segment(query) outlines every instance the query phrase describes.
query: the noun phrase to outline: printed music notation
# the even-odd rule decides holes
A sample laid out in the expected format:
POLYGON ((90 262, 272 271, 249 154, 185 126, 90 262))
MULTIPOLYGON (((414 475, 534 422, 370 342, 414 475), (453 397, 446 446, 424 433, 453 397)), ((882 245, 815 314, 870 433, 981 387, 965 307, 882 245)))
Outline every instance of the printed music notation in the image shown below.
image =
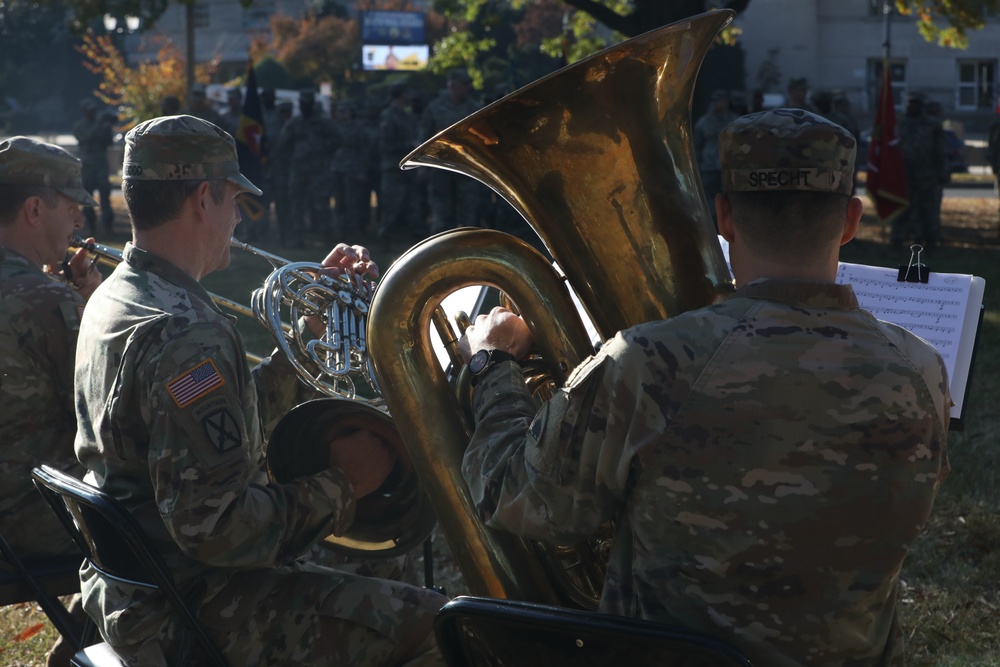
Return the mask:
POLYGON ((948 371, 954 405, 951 413, 953 418, 961 418, 969 375, 985 284, 982 278, 969 275, 930 272, 927 283, 898 282, 898 270, 847 263, 840 263, 837 282, 852 285, 860 305, 879 319, 894 323, 919 336, 935 347, 943 359, 948 371))
POLYGON ((927 283, 899 282, 897 270, 841 262, 838 272, 837 282, 852 285, 861 307, 869 311, 877 318, 891 322, 903 327, 934 345, 946 363, 950 378, 954 373, 954 365, 961 332, 961 324, 965 317, 972 281, 972 275, 931 273, 927 283))

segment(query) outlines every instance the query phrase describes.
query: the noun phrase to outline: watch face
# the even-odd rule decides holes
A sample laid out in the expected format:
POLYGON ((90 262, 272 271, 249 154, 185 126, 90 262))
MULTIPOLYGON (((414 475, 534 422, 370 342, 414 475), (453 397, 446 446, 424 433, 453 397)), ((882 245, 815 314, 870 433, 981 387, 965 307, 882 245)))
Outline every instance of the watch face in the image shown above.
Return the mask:
POLYGON ((489 360, 490 356, 488 350, 479 350, 471 357, 468 366, 471 373, 475 375, 483 371, 489 360))

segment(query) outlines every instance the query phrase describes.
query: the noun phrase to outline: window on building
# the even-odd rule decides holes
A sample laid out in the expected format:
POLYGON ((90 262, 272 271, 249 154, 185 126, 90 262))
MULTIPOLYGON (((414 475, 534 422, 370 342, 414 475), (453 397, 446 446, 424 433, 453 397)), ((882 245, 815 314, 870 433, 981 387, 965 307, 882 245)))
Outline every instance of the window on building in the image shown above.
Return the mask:
MULTIPOLYGON (((906 62, 902 60, 889 60, 890 84, 892 88, 894 106, 901 109, 904 105, 907 92, 906 77, 906 62)), ((871 110, 876 108, 882 80, 883 64, 883 59, 871 59, 868 64, 868 90, 871 110)))
POLYGON ((210 27, 210 14, 209 5, 206 3, 195 3, 193 9, 193 13, 194 27, 197 29, 205 29, 210 27))
POLYGON ((253 5, 243 10, 243 28, 249 30, 268 30, 271 18, 276 12, 275 4, 274 0, 254 0, 253 5))
POLYGON ((987 61, 958 61, 958 84, 956 92, 956 109, 969 111, 982 110, 992 110, 994 105, 996 82, 996 60, 987 61))

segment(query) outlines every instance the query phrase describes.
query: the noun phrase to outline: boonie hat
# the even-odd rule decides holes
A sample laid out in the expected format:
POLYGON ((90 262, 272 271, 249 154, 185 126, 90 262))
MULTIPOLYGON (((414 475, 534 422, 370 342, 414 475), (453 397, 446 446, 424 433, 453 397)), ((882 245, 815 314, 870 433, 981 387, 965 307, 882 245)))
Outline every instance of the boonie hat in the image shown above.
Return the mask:
POLYGON ((83 188, 81 179, 82 165, 80 160, 61 147, 22 136, 16 136, 0 142, 0 183, 7 184, 50 187, 75 202, 85 206, 98 206, 93 197, 83 188))
POLYGON ((739 117, 724 128, 719 137, 719 151, 722 169, 723 190, 727 192, 806 191, 851 194, 857 141, 846 129, 818 115, 801 109, 780 108, 739 117))
POLYGON ((263 192, 240 173, 235 142, 229 134, 210 122, 188 115, 160 117, 143 122, 128 132, 125 138, 125 149, 122 178, 137 180, 195 180, 224 178, 245 191, 259 196, 263 192))

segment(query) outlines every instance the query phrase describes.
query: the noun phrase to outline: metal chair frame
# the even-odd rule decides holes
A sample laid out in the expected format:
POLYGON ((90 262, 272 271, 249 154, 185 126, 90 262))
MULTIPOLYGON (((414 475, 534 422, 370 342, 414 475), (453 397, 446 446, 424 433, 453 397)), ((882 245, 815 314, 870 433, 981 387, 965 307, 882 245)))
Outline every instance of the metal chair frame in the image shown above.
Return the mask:
MULTIPOLYGON (((173 610, 193 635, 205 658, 213 665, 226 666, 227 662, 184 599, 162 557, 151 544, 143 528, 123 505, 108 494, 87 483, 44 465, 33 469, 32 477, 36 486, 79 547, 88 561, 101 575, 130 585, 159 590, 167 600, 173 610)), ((77 664, 91 664, 80 651, 77 664)))
POLYGON ((736 649, 718 638, 681 628, 618 616, 516 601, 471 597, 459 597, 442 607, 435 619, 435 630, 439 646, 449 667, 497 667, 514 663, 521 667, 596 667, 606 665, 656 665, 660 667, 752 667, 752 663, 736 649))

